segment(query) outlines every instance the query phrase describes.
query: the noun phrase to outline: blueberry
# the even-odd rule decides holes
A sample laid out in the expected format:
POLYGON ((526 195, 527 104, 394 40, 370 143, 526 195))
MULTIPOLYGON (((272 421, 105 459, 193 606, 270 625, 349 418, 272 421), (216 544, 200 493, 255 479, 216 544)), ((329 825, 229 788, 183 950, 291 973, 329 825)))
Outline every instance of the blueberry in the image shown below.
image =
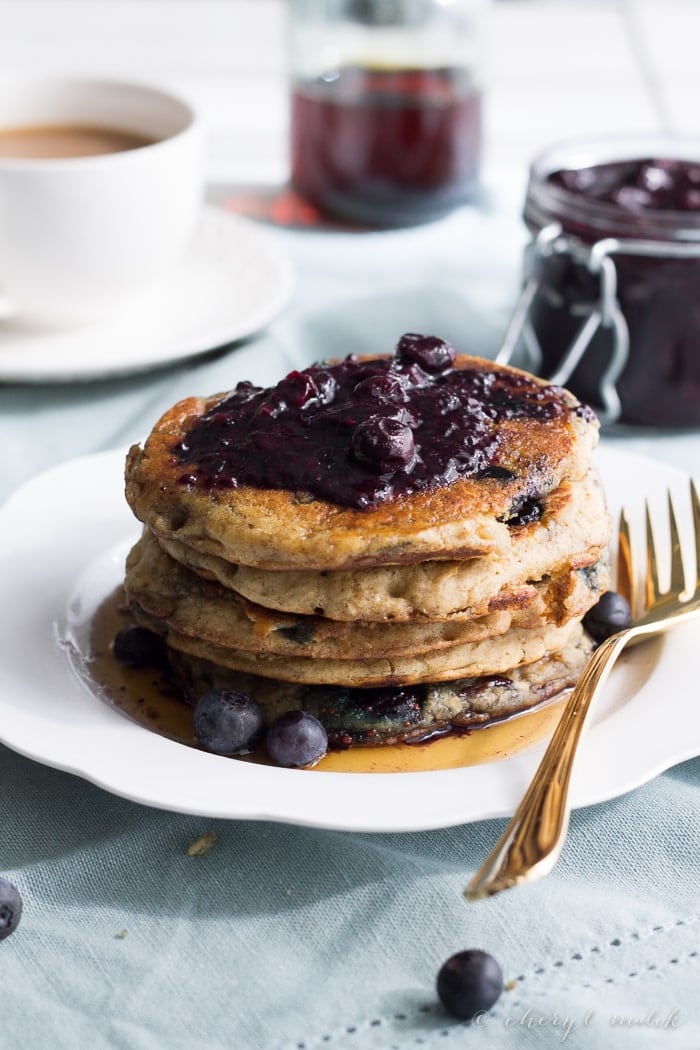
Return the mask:
POLYGON ((500 966, 490 954, 478 949, 471 949, 458 952, 450 957, 442 966, 437 977, 437 993, 446 1010, 453 1016, 462 1020, 471 1020, 478 1015, 489 1010, 499 998, 503 989, 503 975, 500 966))
POLYGON ((689 188, 680 192, 676 206, 678 210, 693 211, 700 210, 700 189, 694 188, 689 188))
POLYGON ((201 696, 194 709, 193 722, 197 740, 204 749, 216 754, 230 756, 250 753, 261 740, 264 732, 264 719, 261 707, 254 699, 240 692, 230 689, 215 689, 201 696))
POLYGON ((410 464, 414 460, 415 446, 413 434, 410 427, 399 420, 375 415, 368 418, 357 425, 352 434, 351 447, 353 454, 358 461, 377 468, 381 472, 391 471, 410 464))
POLYGON ((19 892, 15 886, 4 878, 0 876, 0 940, 12 934, 19 924, 22 912, 22 899, 19 892))
POLYGON ((397 345, 396 355, 400 362, 413 363, 417 364, 425 371, 432 374, 442 373, 450 369, 454 363, 455 355, 455 350, 449 343, 435 336, 427 336, 414 333, 407 333, 402 336, 397 345))
POLYGON ((319 720, 309 713, 301 710, 292 710, 278 717, 270 726, 266 736, 266 746, 269 757, 277 765, 294 768, 313 766, 324 756, 328 748, 328 737, 325 729, 319 720))
POLYGON ((507 524, 511 526, 520 526, 530 524, 539 521, 543 517, 544 511, 544 507, 540 499, 534 498, 529 498, 518 502, 517 507, 512 509, 513 516, 508 518, 507 524))
POLYGON ((629 604, 623 596, 614 591, 607 591, 602 595, 597 604, 590 609, 583 618, 583 625, 587 632, 596 642, 600 642, 620 631, 631 626, 632 622, 632 616, 629 604))
POLYGON ((500 466, 492 465, 480 470, 476 476, 479 480, 486 479, 493 479, 505 482, 511 481, 516 477, 515 473, 508 469, 500 466))
POLYGON ((612 193, 611 197, 613 202, 618 205, 626 211, 633 213, 639 213, 654 207, 654 197, 652 193, 647 190, 637 187, 624 185, 612 193))
POLYGON ((636 180, 637 186, 649 193, 654 194, 665 191, 672 191, 674 188, 674 179, 671 172, 659 165, 650 163, 648 164, 642 164, 638 172, 636 180))
POLYGON ((162 638, 158 635, 144 627, 134 625, 124 628, 117 632, 113 642, 113 655, 118 662, 130 668, 139 668, 160 663, 163 659, 165 650, 162 638))
POLYGON ((318 370, 314 373, 310 371, 301 372, 296 370, 289 373, 285 380, 285 401, 301 410, 312 408, 331 403, 335 397, 337 384, 331 372, 323 370, 318 370))
POLYGON ((392 374, 381 374, 367 377, 358 383, 354 389, 354 396, 365 398, 365 396, 397 403, 405 403, 408 397, 403 377, 392 374))

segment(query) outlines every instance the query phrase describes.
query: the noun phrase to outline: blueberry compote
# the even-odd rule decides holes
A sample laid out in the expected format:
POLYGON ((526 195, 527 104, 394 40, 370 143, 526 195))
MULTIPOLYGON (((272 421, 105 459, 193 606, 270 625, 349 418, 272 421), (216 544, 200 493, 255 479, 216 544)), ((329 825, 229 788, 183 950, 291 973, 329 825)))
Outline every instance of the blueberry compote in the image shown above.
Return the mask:
POLYGON ((274 387, 265 389, 243 382, 200 418, 174 450, 184 469, 180 483, 212 490, 246 485, 304 492, 337 504, 371 509, 392 498, 447 484, 461 478, 479 475, 510 474, 498 465, 500 448, 499 423, 512 418, 551 420, 569 411, 558 387, 538 385, 525 374, 477 368, 454 368, 455 351, 440 338, 409 333, 400 338, 394 358, 360 359, 352 355, 337 363, 322 363, 289 374, 274 387))
MULTIPOLYGON (((700 247, 700 160, 640 152, 635 155, 580 167, 568 166, 560 153, 543 154, 532 167, 524 215, 533 233, 557 222, 573 245, 588 246, 611 237, 621 243, 611 254, 616 268, 617 296, 629 335, 629 356, 616 385, 622 408, 620 422, 651 426, 700 427, 700 251, 693 257, 672 257, 678 245, 700 247), (629 242, 645 241, 651 251, 639 255, 629 242)), ((575 251, 542 257, 537 265, 542 289, 529 314, 543 352, 541 374, 553 375, 601 292, 598 278, 575 251)), ((595 406, 599 405, 601 382, 613 350, 612 328, 600 326, 567 383, 572 392, 595 406)), ((593 143, 584 152, 590 156, 603 147, 593 143)))
POLYGON ((677 160, 647 158, 611 162, 580 168, 559 170, 548 176, 551 184, 576 193, 589 200, 612 204, 631 214, 641 214, 647 211, 700 211, 700 164, 677 160))

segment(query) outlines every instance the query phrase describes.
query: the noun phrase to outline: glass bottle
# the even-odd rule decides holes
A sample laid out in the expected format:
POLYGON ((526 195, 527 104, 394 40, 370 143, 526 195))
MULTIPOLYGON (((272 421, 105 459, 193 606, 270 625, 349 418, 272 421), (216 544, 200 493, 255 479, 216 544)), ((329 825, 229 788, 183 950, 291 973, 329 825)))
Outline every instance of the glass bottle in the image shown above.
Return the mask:
POLYGON ((477 189, 482 137, 482 28, 488 0, 290 0, 291 125, 290 130, 291 179, 294 189, 325 213, 371 225, 386 226, 409 224, 437 218, 470 199, 477 189))
POLYGON ((700 428, 700 143, 673 138, 642 137, 584 141, 553 146, 536 158, 531 166, 523 216, 533 238, 526 252, 524 290, 498 359, 506 362, 524 347, 524 366, 569 388, 598 411, 604 421, 656 427, 700 428))

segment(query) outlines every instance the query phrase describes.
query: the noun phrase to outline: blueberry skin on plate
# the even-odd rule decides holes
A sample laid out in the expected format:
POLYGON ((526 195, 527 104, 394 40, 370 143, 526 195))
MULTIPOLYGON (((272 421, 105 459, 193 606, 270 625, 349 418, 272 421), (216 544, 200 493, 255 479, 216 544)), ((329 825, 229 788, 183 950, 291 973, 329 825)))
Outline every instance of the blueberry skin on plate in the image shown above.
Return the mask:
POLYGON ((313 715, 301 710, 287 711, 274 721, 268 729, 266 737, 266 747, 269 757, 275 764, 289 768, 312 767, 326 754, 328 747, 328 735, 322 723, 313 715))
POLYGON ((453 1016, 461 1020, 471 1020, 478 1015, 489 1010, 500 997, 504 983, 501 967, 491 955, 479 949, 469 949, 455 953, 442 966, 437 975, 437 993, 446 1010, 453 1016))
POLYGON ((198 743, 206 750, 226 757, 250 753, 261 740, 264 732, 264 716, 259 704, 251 697, 231 689, 216 689, 204 694, 198 701, 193 711, 193 723, 198 743))
POLYGON ((22 898, 16 887, 11 882, 0 876, 0 941, 14 932, 20 921, 22 910, 22 898))

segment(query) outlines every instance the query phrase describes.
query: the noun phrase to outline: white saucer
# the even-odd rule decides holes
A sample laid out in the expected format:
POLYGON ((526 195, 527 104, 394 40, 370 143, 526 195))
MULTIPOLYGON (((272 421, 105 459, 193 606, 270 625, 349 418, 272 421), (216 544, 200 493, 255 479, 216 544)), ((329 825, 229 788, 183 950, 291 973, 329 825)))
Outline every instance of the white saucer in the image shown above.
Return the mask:
POLYGON ((291 265, 267 233, 253 222, 212 206, 206 206, 193 242, 185 258, 171 274, 139 301, 130 304, 107 322, 62 330, 26 326, 10 318, 0 321, 0 381, 49 382, 96 379, 144 371, 211 350, 250 335, 269 323, 289 301, 294 283, 291 265))

